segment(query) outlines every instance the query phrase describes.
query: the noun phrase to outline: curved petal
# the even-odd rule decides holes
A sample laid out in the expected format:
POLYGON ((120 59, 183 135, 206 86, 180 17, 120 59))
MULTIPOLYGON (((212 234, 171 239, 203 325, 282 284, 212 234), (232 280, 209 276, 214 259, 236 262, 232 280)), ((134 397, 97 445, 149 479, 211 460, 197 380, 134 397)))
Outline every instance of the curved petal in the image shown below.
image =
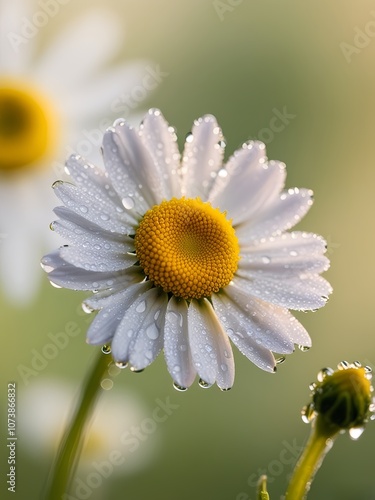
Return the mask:
POLYGON ((196 376, 196 371, 193 364, 188 335, 188 307, 186 301, 171 297, 168 303, 165 320, 164 331, 164 353, 168 369, 174 381, 178 386, 186 388, 190 387, 196 376))
POLYGON ((165 184, 165 180, 160 178, 159 173, 150 154, 142 141, 138 131, 129 126, 125 121, 118 120, 112 128, 108 129, 103 138, 103 152, 105 165, 109 176, 125 207, 131 205, 141 216, 150 208, 156 204, 160 203, 167 195, 167 190, 165 184))
POLYGON ((111 340, 114 336, 118 327, 124 316, 125 312, 131 305, 137 297, 144 294, 149 287, 145 285, 145 282, 140 284, 134 284, 116 295, 116 301, 112 295, 112 300, 97 314, 90 326, 87 333, 87 343, 97 345, 103 344, 111 340))
POLYGON ((208 200, 209 193, 214 182, 216 172, 221 168, 224 152, 224 144, 221 130, 217 123, 215 118, 211 115, 207 115, 195 121, 191 134, 187 135, 182 160, 182 191, 183 195, 194 198, 198 196, 204 201, 208 200))
POLYGON ((292 232, 254 242, 253 246, 241 246, 241 257, 238 268, 238 274, 245 275, 250 279, 266 277, 275 277, 279 276, 280 278, 298 276, 302 273, 311 273, 316 274, 324 271, 329 268, 329 259, 323 255, 326 250, 326 243, 324 239, 312 233, 296 232, 292 232))
POLYGON ((67 241, 76 245, 82 245, 86 248, 90 246, 98 250, 114 253, 134 252, 134 240, 121 234, 108 231, 89 221, 69 209, 65 207, 58 207, 53 210, 60 219, 52 222, 50 228, 67 241))
POLYGON ((310 274, 301 274, 297 277, 284 277, 282 281, 275 278, 264 277, 260 279, 251 280, 244 276, 240 276, 240 270, 239 268, 233 281, 236 286, 242 289, 247 293, 252 296, 279 306, 295 310, 314 310, 324 306, 332 290, 330 284, 323 278, 319 276, 310 274))
POLYGON ((102 272, 98 271, 92 271, 80 268, 68 263, 60 256, 60 252, 56 251, 46 255, 42 258, 41 262, 43 269, 48 273, 48 278, 52 284, 58 287, 62 287, 77 290, 83 290, 94 291, 121 286, 127 286, 129 280, 132 281, 134 277, 132 270, 129 275, 128 270, 102 272))
POLYGON ((229 160, 224 170, 220 171, 215 181, 209 200, 214 207, 219 207, 227 212, 229 218, 233 219, 233 225, 235 226, 247 220, 256 218, 266 205, 278 195, 284 186, 286 174, 284 163, 274 161, 266 162, 265 149, 263 143, 253 142, 245 145, 243 149, 237 151, 229 160))
POLYGON ((159 173, 160 179, 163 179, 165 195, 166 199, 181 196, 181 190, 179 174, 180 164, 180 154, 178 150, 177 137, 173 129, 169 126, 159 109, 150 109, 144 119, 141 125, 140 130, 141 139, 147 148, 159 173))
POLYGON ((122 320, 118 327, 112 343, 112 351, 115 361, 128 362, 132 363, 134 369, 139 370, 149 365, 160 351, 163 345, 162 324, 164 319, 167 295, 158 288, 149 288, 153 285, 149 282, 143 284, 145 292, 138 295, 138 296, 126 310, 122 320))
POLYGON ((203 299, 199 301, 192 300, 188 309, 188 328, 190 344, 194 366, 197 372, 203 381, 210 385, 216 382, 221 389, 230 389, 234 381, 234 362, 232 350, 229 340, 220 323, 211 305, 207 299, 203 299))
POLYGON ((284 231, 290 229, 302 219, 311 207, 313 202, 312 197, 313 194, 311 190, 294 188, 282 193, 276 198, 264 210, 260 211, 255 219, 250 219, 237 227, 236 228, 237 237, 241 240, 243 244, 251 244, 251 241, 277 235, 284 231))
POLYGON ((55 193, 65 206, 69 208, 76 213, 81 215, 89 221, 97 225, 106 230, 115 232, 126 235, 134 232, 133 226, 121 219, 120 215, 115 209, 111 201, 105 197, 101 198, 96 196, 77 187, 72 184, 61 181, 56 181, 53 186, 55 193))

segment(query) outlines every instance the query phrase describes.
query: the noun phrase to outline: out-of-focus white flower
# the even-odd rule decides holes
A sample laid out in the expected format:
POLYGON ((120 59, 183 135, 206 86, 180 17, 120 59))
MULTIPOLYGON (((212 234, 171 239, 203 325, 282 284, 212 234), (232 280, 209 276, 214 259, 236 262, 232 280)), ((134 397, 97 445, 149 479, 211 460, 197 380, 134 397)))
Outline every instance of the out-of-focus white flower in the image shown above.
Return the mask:
MULTIPOLYGON (((146 424, 152 417, 153 408, 149 411, 140 398, 130 391, 114 387, 102 394, 97 403, 93 415, 90 419, 79 463, 80 469, 89 470, 93 468, 93 463, 104 461, 110 461, 114 451, 118 459, 113 468, 113 473, 117 474, 132 473, 142 468, 156 456, 160 443, 160 427, 156 422, 153 432, 149 432, 150 426, 146 428, 146 424)), ((61 439, 71 416, 76 391, 68 383, 57 380, 47 380, 43 379, 34 382, 20 393, 19 410, 17 420, 17 432, 22 438, 22 442, 29 454, 35 457, 47 459, 55 455, 61 439)))
POLYGON ((163 348, 170 374, 179 389, 188 388, 198 373, 204 388, 216 383, 223 390, 230 389, 234 381, 234 362, 230 340, 252 361, 262 369, 274 372, 276 363, 272 352, 287 354, 293 352, 296 344, 306 347, 312 345, 308 333, 287 309, 312 310, 324 306, 331 291, 330 284, 319 275, 329 267, 324 240, 313 233, 286 232, 300 221, 312 204, 312 191, 305 189, 284 189, 286 173, 284 163, 266 160, 264 143, 248 142, 223 165, 224 139, 215 118, 209 115, 197 120, 187 138, 181 162, 175 132, 167 123, 159 110, 150 110, 139 129, 130 128, 124 120, 119 120, 106 132, 103 142, 105 171, 89 164, 81 156, 71 156, 66 165, 76 185, 57 181, 53 188, 65 206, 54 209, 59 219, 51 227, 71 243, 43 258, 42 263, 51 281, 59 286, 97 292, 84 303, 93 310, 101 310, 88 330, 88 342, 96 345, 110 342, 114 359, 124 366, 129 362, 135 371, 149 366, 163 348))
POLYGON ((41 250, 49 248, 48 215, 49 207, 53 207, 50 186, 57 174, 52 167, 62 165, 69 151, 76 150, 80 140, 97 152, 101 133, 111 122, 104 124, 99 118, 112 119, 116 99, 129 93, 133 87, 141 83, 145 73, 145 62, 138 61, 108 66, 112 58, 118 54, 124 39, 122 25, 113 12, 106 10, 88 10, 64 27, 37 53, 39 33, 27 38, 22 35, 22 27, 33 18, 32 4, 28 0, 16 1, 0 0, 1 37, 0 80, 0 274, 1 286, 8 298, 20 304, 27 302, 36 290, 40 275, 39 258, 41 250))

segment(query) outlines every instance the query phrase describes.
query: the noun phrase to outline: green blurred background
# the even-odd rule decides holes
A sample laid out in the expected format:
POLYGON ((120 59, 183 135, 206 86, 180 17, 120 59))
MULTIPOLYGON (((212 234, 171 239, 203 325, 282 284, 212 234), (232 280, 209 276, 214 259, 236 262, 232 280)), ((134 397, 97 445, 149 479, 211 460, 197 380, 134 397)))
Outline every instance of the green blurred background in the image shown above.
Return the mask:
MULTIPOLYGON (((66 4, 37 37, 40 51, 62 23, 70 22, 79 12, 97 5, 114 9, 123 23, 126 39, 120 58, 151 60, 166 74, 157 89, 142 102, 136 111, 159 106, 169 122, 177 128, 180 146, 194 119, 206 113, 215 114, 227 140, 227 156, 249 138, 265 138, 276 109, 294 115, 281 131, 268 134, 267 157, 284 161, 288 170, 287 187, 307 187, 314 190, 315 205, 299 227, 325 236, 332 267, 326 275, 334 287, 334 294, 323 311, 297 315, 314 339, 311 351, 290 356, 274 376, 262 372, 236 351, 236 383, 230 393, 222 393, 215 387, 203 391, 196 382, 185 394, 174 390, 162 356, 141 375, 124 370, 114 380, 116 388, 135 392, 151 416, 157 398, 179 405, 166 422, 159 425, 160 444, 154 458, 133 474, 111 477, 92 493, 91 499, 166 500, 244 500, 255 499, 254 478, 262 472, 268 473, 271 498, 276 499, 285 491, 292 464, 282 464, 280 452, 294 444, 302 446, 310 431, 300 418, 300 409, 309 399, 309 386, 322 366, 334 366, 343 359, 375 366, 374 319, 374 285, 375 141, 373 137, 375 106, 375 16, 374 3, 368 0, 331 2, 321 1, 238 0, 208 1, 83 0, 66 4), (355 47, 355 35, 366 28, 370 34, 360 48, 355 47), (356 48, 349 56, 344 54, 344 42, 356 48)), ((43 378, 67 380, 78 388, 93 358, 95 348, 84 344, 88 317, 77 312, 84 294, 53 289, 45 277, 39 294, 29 306, 21 309, 9 304, 3 294, 0 301, 3 342, 1 353, 1 425, 5 432, 6 383, 17 380, 19 394, 43 378), (25 387, 18 370, 19 364, 30 366, 33 349, 40 351, 48 340, 48 334, 62 331, 69 320, 77 323, 82 331, 25 387)), ((309 498, 323 500, 375 499, 374 450, 375 426, 371 424, 357 443, 341 435, 314 481, 309 498)), ((20 434, 17 451, 17 493, 11 498, 38 499, 52 457, 37 459, 30 454, 20 434)), ((5 443, 2 439, 1 470, 5 470, 5 443)), ((2 476, 1 496, 6 490, 2 476)))

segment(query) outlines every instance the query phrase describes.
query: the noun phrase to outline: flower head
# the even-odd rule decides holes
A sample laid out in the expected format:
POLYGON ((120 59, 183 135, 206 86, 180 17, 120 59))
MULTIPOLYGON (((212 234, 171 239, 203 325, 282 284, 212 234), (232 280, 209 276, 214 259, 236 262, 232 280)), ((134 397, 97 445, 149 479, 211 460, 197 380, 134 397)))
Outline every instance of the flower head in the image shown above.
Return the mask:
POLYGON ((372 393, 373 389, 371 385, 372 371, 368 366, 362 367, 359 362, 349 363, 345 361, 338 364, 338 370, 334 371, 330 368, 325 368, 318 373, 318 382, 311 384, 312 394, 312 402, 303 409, 302 414, 303 418, 307 423, 319 416, 322 426, 331 434, 341 431, 348 430, 350 435, 354 440, 362 434, 365 425, 375 409, 372 393))
POLYGON ((271 372, 275 371, 276 362, 273 353, 286 354, 293 352, 295 344, 305 347, 312 345, 308 333, 287 309, 314 310, 325 304, 332 287, 318 275, 328 268, 324 239, 314 234, 289 230, 305 215, 312 203, 312 192, 306 189, 284 189, 285 164, 266 159, 264 143, 249 141, 223 165, 224 141, 215 117, 208 115, 195 121, 192 133, 188 134, 182 158, 178 152, 176 134, 158 110, 150 110, 138 130, 119 120, 105 133, 103 142, 104 170, 94 166, 79 156, 71 156, 66 165, 76 185, 60 182, 54 184, 55 192, 65 206, 54 209, 58 219, 50 226, 71 243, 44 257, 42 263, 52 282, 61 287, 93 291, 94 295, 85 301, 85 309, 99 310, 88 331, 87 339, 90 344, 110 344, 114 359, 122 366, 131 365, 134 370, 145 369, 163 348, 167 365, 176 386, 183 389, 189 387, 198 373, 202 387, 207 387, 216 382, 222 390, 230 389, 234 380, 234 362, 230 340, 257 366, 271 372))
POLYGON ((36 290, 40 275, 38 264, 41 247, 44 252, 53 248, 49 234, 44 231, 49 219, 48 210, 53 208, 54 202, 49 187, 56 174, 56 169, 63 170, 62 159, 66 157, 65 145, 70 153, 77 148, 89 153, 98 149, 102 131, 112 123, 108 119, 103 122, 99 118, 112 113, 113 99, 130 91, 144 76, 143 63, 120 63, 116 66, 108 67, 107 63, 115 56, 123 37, 123 25, 110 10, 102 9, 91 9, 65 25, 36 53, 39 37, 26 38, 20 35, 20 24, 26 19, 34 19, 34 3, 29 0, 20 0, 16 2, 0 0, 0 16, 7 29, 1 36, 0 85, 0 235, 0 267, 1 285, 8 297, 16 303, 26 303, 36 290))

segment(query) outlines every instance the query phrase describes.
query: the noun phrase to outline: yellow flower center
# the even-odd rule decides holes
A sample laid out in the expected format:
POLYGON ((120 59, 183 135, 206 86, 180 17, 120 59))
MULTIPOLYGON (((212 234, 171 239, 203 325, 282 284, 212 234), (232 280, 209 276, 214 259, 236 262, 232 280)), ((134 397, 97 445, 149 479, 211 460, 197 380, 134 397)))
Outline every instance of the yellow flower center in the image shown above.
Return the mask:
POLYGON ((208 297, 230 283, 237 268, 239 257, 239 244, 231 222, 226 219, 225 214, 214 208, 208 203, 198 199, 173 199, 169 201, 163 201, 160 205, 156 205, 145 214, 136 232, 135 239, 136 254, 145 273, 154 284, 161 287, 164 291, 185 299, 208 297))
POLYGON ((0 172, 6 173, 30 166, 42 158, 50 150, 55 134, 55 124, 49 103, 32 88, 26 88, 12 81, 0 81, 0 172))

